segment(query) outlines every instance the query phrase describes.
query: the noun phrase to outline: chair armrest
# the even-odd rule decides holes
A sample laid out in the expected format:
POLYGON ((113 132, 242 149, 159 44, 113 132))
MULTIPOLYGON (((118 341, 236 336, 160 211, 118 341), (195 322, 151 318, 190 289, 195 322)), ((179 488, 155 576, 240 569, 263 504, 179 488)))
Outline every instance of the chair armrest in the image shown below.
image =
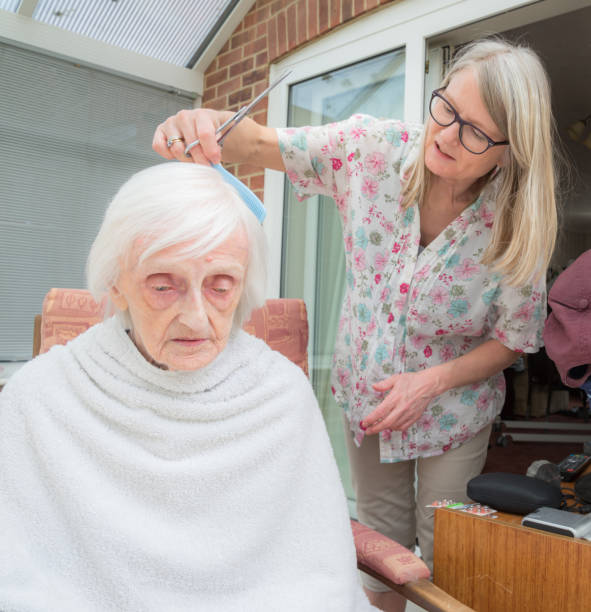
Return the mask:
POLYGON ((33 346, 32 353, 33 358, 37 356, 40 352, 41 340, 41 332, 42 318, 41 314, 37 314, 34 318, 33 346))
POLYGON ((393 584, 402 585, 422 578, 429 579, 430 571, 424 562, 407 548, 357 521, 351 519, 351 523, 357 554, 358 567, 363 571, 369 570, 389 579, 393 584))
POLYGON ((470 608, 449 595, 430 581, 430 571, 424 562, 407 548, 357 521, 351 519, 351 524, 356 548, 358 569, 374 577, 410 601, 430 612, 475 612, 470 608))

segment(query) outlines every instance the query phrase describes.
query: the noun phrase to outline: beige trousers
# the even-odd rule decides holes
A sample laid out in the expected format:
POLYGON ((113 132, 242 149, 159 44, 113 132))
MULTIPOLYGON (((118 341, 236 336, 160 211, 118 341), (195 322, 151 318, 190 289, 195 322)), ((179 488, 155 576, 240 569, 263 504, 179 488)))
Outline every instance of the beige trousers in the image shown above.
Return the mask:
MULTIPOLYGON (((346 439, 354 489, 356 494, 358 518, 361 522, 413 550, 417 538, 424 562, 433 570, 433 521, 434 509, 425 507, 435 500, 448 499, 465 502, 470 501, 466 494, 467 481, 481 473, 486 459, 489 438, 492 425, 487 426, 474 437, 458 447, 437 456, 393 463, 379 463, 379 440, 377 435, 366 436, 358 449, 354 443, 346 425, 346 439), (415 479, 417 488, 415 493, 415 479)), ((362 579, 365 587, 374 591, 388 591, 387 587, 372 577, 363 574, 362 579)))

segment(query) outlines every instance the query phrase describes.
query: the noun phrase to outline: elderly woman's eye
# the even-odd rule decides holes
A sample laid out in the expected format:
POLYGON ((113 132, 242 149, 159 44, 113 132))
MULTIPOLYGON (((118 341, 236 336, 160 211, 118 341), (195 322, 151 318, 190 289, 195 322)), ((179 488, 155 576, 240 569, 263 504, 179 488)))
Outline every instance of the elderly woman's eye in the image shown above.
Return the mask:
POLYGON ((155 274, 148 278, 146 284, 146 288, 151 296, 158 299, 167 298, 175 295, 178 289, 178 284, 171 279, 165 274, 155 274))
POLYGON ((216 296, 222 297, 228 295, 231 291, 234 286, 234 282, 232 277, 225 275, 218 275, 213 278, 209 281, 208 286, 209 290, 216 296))

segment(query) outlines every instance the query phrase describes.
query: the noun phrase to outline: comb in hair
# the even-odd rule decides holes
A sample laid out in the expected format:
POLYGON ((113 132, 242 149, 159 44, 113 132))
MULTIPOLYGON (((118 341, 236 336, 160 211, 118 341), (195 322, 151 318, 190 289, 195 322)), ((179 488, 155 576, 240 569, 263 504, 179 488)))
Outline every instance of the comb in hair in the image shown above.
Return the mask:
POLYGON ((247 206, 256 216, 260 223, 262 223, 266 216, 266 210, 263 204, 257 196, 243 183, 219 164, 212 164, 212 167, 221 175, 225 182, 229 184, 235 188, 241 198, 247 206))

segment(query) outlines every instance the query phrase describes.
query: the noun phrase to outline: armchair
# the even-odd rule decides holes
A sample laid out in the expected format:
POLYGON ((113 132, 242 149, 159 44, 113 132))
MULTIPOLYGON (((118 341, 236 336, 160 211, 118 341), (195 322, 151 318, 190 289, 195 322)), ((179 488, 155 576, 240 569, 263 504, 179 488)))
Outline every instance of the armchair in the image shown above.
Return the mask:
MULTIPOLYGON (((438 611, 467 611, 471 609, 457 601, 429 581, 430 572, 425 564, 408 549, 352 519, 351 524, 357 552, 358 569, 375 577, 408 599, 427 610, 438 611)), ((103 320, 105 305, 96 303, 88 291, 77 289, 59 289, 53 288, 45 297, 41 316, 37 315, 34 329, 33 356, 48 351, 54 344, 64 344, 93 325, 103 320)), ((246 331, 262 339, 272 348, 282 353, 308 373, 307 345, 308 341, 308 326, 306 309, 303 300, 293 299, 271 299, 261 308, 253 312, 251 319, 243 326, 246 331)))

